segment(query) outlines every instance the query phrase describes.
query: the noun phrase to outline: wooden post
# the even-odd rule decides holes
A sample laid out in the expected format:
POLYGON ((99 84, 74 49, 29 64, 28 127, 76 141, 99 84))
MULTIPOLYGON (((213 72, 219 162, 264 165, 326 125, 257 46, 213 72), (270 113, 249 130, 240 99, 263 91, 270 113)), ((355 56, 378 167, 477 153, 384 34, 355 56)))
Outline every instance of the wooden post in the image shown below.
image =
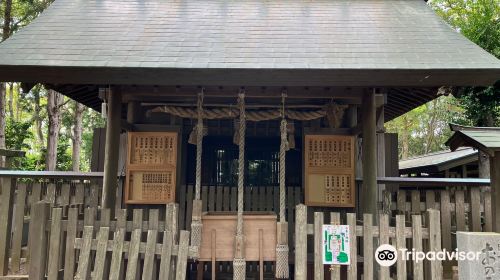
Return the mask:
MULTIPOLYGON (((384 114, 384 109, 383 105, 378 108, 376 116, 376 130, 379 133, 376 133, 377 155, 377 177, 386 177, 386 163, 385 154, 386 156, 385 141, 384 125, 385 121, 384 114)), ((377 186, 378 198, 377 202, 382 206, 383 200, 383 192, 386 188, 385 189, 385 184, 378 184, 377 186)), ((384 214, 390 214, 388 212, 384 214)))
POLYGON ((377 217, 377 197, 378 192, 377 187, 377 147, 376 124, 376 111, 375 92, 367 92, 363 94, 362 105, 362 125, 363 129, 362 152, 363 166, 362 170, 363 175, 362 198, 363 205, 362 206, 363 213, 372 214, 377 217))
POLYGON ((14 198, 15 186, 12 182, 12 178, 5 177, 0 179, 0 187, 1 191, 0 202, 1 200, 0 209, 0 272, 0 276, 7 275, 8 271, 9 255, 9 249, 10 245, 11 233, 13 210, 14 198))
MULTIPOLYGON (((431 209, 427 209, 427 227, 429 230, 429 251, 437 252, 442 250, 441 242, 441 238, 440 217, 439 211, 431 209)), ((443 269, 441 261, 431 261, 430 264, 430 268, 429 275, 427 275, 426 279, 432 279, 441 280, 443 275, 443 269)))
POLYGON ((299 280, 303 280, 307 279, 307 206, 300 204, 296 206, 295 238, 295 279, 299 280))
POLYGON ((105 156, 104 163, 103 189, 102 192, 102 208, 108 208, 114 210, 116 197, 118 168, 119 150, 121 119, 121 93, 114 90, 110 90, 107 97, 108 105, 108 115, 106 129, 105 156))
POLYGON ((494 232, 500 232, 500 204, 499 206, 500 200, 500 152, 496 151, 494 157, 490 157, 491 194, 491 208, 493 225, 492 226, 494 232))
POLYGON ((137 101, 129 101, 127 105, 127 122, 130 124, 135 124, 140 122, 141 120, 141 106, 139 102, 137 101))
POLYGON ((322 254, 323 256, 322 235, 322 229, 324 221, 324 216, 323 212, 315 212, 314 215, 314 272, 314 279, 319 280, 324 279, 324 268, 322 254))
POLYGON ((29 266, 29 279, 38 279, 40 280, 45 279, 45 273, 47 258, 47 227, 46 227, 49 214, 49 204, 42 202, 38 202, 32 206, 29 237, 29 251, 30 255, 29 266))

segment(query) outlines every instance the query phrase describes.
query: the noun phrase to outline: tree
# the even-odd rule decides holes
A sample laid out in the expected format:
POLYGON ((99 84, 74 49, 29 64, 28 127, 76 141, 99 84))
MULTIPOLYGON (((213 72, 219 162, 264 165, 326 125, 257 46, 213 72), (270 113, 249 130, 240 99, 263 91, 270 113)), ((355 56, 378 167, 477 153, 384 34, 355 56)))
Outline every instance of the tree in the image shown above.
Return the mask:
POLYGON ((47 171, 52 171, 56 169, 57 160, 58 144, 60 128, 61 120, 61 108, 64 104, 64 97, 59 93, 53 90, 48 90, 47 103, 48 123, 48 129, 46 153, 45 167, 47 171))
POLYGON ((444 143, 447 138, 451 136, 451 132, 448 127, 448 123, 453 122, 455 123, 466 124, 463 109, 457 105, 456 99, 451 96, 441 96, 434 100, 414 109, 411 111, 391 121, 386 124, 387 131, 398 133, 399 137, 399 155, 402 160, 414 156, 437 151, 445 149, 444 143))
POLYGON ((80 158, 82 141, 83 125, 82 127, 83 119, 83 114, 85 110, 85 106, 75 101, 73 102, 74 118, 74 122, 72 138, 72 171, 80 171, 80 158))
MULTIPOLYGON (((436 12, 450 25, 470 40, 498 58, 500 58, 500 5, 497 0, 430 0, 429 2, 436 12)), ((500 114, 500 88, 497 81, 497 86, 491 87, 466 87, 459 90, 457 95, 459 104, 465 109, 465 113, 468 118, 473 121, 473 125, 478 126, 493 126, 498 125, 500 114)), ((479 158, 479 169, 480 177, 489 177, 489 161, 487 157, 484 153, 480 153, 479 158)))

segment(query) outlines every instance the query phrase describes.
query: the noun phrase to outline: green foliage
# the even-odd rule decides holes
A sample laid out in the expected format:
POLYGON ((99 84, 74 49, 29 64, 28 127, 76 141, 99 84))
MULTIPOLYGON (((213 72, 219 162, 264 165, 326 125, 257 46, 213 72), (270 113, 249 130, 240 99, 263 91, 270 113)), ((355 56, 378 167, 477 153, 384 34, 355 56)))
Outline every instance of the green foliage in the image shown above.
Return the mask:
MULTIPOLYGON (((500 2, 497 0, 430 0, 429 3, 440 16, 454 28, 470 40, 498 58, 500 58, 500 2)), ((466 117, 471 120, 473 125, 480 126, 489 126, 498 125, 500 114, 500 87, 497 81, 497 85, 493 87, 467 87, 459 90, 458 101, 461 106, 466 110, 466 117)))
POLYGON ((405 158, 446 149, 444 142, 451 136, 451 132, 448 126, 449 122, 468 124, 462 108, 457 105, 457 100, 452 96, 442 96, 432 101, 427 103, 385 124, 388 132, 398 133, 398 140, 399 154, 400 158, 405 158))
POLYGON ((498 58, 500 57, 500 4, 498 0, 430 0, 429 3, 433 8, 446 22, 470 40, 498 58))
POLYGON ((24 150, 29 148, 29 146, 26 142, 26 140, 33 136, 30 130, 31 122, 19 122, 15 120, 9 118, 6 123, 6 146, 8 149, 19 150, 24 150))

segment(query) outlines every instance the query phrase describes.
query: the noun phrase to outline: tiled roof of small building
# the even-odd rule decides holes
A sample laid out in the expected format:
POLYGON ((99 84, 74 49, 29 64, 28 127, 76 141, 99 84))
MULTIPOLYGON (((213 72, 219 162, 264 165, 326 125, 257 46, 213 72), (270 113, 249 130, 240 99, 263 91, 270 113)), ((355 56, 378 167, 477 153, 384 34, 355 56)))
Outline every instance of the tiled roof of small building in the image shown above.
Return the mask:
POLYGON ((247 0, 236 1, 224 0, 177 1, 159 0, 56 0, 39 18, 0 45, 0 79, 5 80, 58 83, 173 84, 203 84, 282 85, 415 86, 466 85, 491 84, 500 78, 500 61, 447 26, 422 0, 295 0, 281 1, 247 0))
POLYGON ((438 172, 464 164, 475 162, 478 160, 477 150, 467 147, 463 147, 454 151, 446 150, 433 153, 430 153, 414 157, 399 161, 399 167, 400 173, 419 172, 438 172))

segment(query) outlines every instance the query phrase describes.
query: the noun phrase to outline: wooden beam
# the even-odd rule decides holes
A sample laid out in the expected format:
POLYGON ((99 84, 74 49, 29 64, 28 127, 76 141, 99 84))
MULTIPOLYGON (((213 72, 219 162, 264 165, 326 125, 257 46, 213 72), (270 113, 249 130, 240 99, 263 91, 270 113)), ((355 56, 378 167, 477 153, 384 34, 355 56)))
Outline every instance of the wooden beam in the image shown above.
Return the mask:
POLYGON ((376 113, 375 92, 367 92, 363 95, 362 110, 363 137, 362 146, 363 171, 362 202, 363 214, 373 214, 377 218, 377 147, 376 124, 376 113))
MULTIPOLYGON (((288 98, 353 98, 362 96, 364 88, 360 87, 254 87, 246 87, 242 88, 233 86, 223 87, 210 86, 208 87, 203 87, 205 97, 236 97, 240 90, 244 90, 247 98, 257 97, 260 98, 276 98, 280 99, 283 92, 286 92, 288 98)), ((177 96, 181 97, 192 96, 197 96, 202 87, 188 86, 122 86, 122 92, 124 97, 123 100, 127 102, 130 96, 177 96)))
POLYGON ((119 156, 119 148, 121 121, 121 94, 117 89, 109 90, 108 97, 108 115, 106 129, 105 156, 104 163, 104 172, 102 196, 102 202, 101 207, 113 210, 115 207, 117 185, 118 162, 119 156))

